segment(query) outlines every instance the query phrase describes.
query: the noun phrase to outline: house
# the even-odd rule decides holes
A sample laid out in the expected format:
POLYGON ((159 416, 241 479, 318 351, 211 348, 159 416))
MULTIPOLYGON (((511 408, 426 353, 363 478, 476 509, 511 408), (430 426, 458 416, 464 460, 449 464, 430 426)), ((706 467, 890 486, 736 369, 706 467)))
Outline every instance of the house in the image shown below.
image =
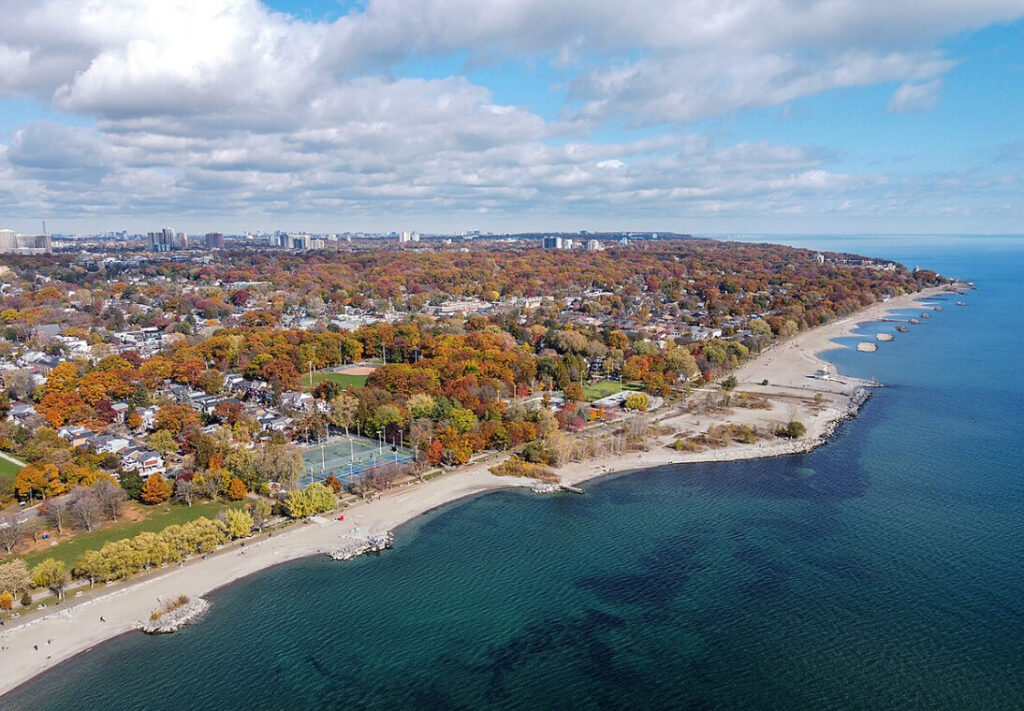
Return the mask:
POLYGON ((9 412, 9 418, 18 421, 23 421, 33 416, 37 413, 31 404, 21 403, 15 403, 11 408, 9 412))
POLYGON ((136 471, 144 478, 156 473, 163 473, 165 470, 165 464, 163 459, 157 452, 142 448, 136 447, 122 452, 120 456, 121 463, 123 468, 130 471, 136 471))
POLYGON ((281 409, 309 411, 314 407, 314 399, 311 394, 297 391, 289 391, 281 393, 279 401, 281 409))

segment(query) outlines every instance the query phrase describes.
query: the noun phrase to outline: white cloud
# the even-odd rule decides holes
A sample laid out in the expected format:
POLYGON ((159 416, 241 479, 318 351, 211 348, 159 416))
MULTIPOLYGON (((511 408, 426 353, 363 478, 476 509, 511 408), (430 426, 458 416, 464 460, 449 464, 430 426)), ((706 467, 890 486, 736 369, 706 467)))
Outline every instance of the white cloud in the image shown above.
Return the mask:
POLYGON ((266 215, 390 215, 402 210, 424 215, 478 214, 507 217, 528 214, 726 214, 757 210, 770 214, 843 203, 858 207, 885 176, 854 176, 829 170, 832 157, 825 150, 765 143, 720 145, 708 137, 669 129, 636 141, 595 142, 593 129, 621 125, 685 124, 753 107, 777 106, 834 88, 899 81, 890 111, 921 110, 936 102, 942 77, 955 63, 934 45, 942 37, 1024 14, 1023 0, 934 0, 882 4, 849 0, 635 0, 627 6, 608 0, 375 0, 332 23, 302 21, 249 0, 6 0, 0 27, 0 98, 30 96, 96 122, 88 129, 40 122, 19 127, 0 150, 0 211, 8 213, 266 215), (513 58, 556 66, 567 92, 562 119, 545 119, 527 108, 499 103, 489 89, 458 75, 426 79, 400 76, 404 60, 447 56, 456 52, 474 66, 513 58))
POLYGON ((907 113, 925 111, 932 109, 937 105, 940 97, 941 79, 933 79, 933 80, 921 83, 906 83, 897 88, 888 105, 888 110, 893 113, 907 113))

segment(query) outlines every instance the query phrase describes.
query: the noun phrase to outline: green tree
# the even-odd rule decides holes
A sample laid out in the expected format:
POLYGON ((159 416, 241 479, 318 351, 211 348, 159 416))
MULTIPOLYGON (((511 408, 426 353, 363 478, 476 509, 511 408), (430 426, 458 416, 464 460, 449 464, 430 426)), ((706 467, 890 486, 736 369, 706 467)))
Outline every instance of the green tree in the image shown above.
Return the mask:
POLYGON ((478 422, 476 415, 470 410, 465 408, 453 408, 450 413, 449 418, 450 423, 459 434, 464 434, 472 430, 477 426, 478 422))
POLYGON ((136 470, 131 470, 120 475, 119 480, 121 487, 129 497, 136 500, 140 499, 142 489, 145 483, 140 475, 136 470))
POLYGON ((178 451, 178 445, 173 435, 169 430, 161 429, 151 435, 148 442, 150 447, 162 455, 166 456, 171 453, 178 451))
POLYGON ((33 568, 31 575, 31 582, 34 587, 46 587, 55 593, 62 602, 64 598, 64 592, 68 579, 68 574, 63 562, 48 558, 33 568))
POLYGON ((251 510, 251 515, 253 519, 254 525, 258 530, 262 530, 269 520, 272 513, 272 506, 270 502, 265 499, 261 498, 256 500, 251 510))

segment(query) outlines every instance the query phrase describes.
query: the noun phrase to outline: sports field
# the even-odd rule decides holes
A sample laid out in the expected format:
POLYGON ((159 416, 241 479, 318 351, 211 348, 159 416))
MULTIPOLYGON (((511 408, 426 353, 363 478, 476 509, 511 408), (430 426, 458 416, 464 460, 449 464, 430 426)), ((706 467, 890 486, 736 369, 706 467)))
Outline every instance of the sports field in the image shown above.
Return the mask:
POLYGON ((364 386, 368 378, 368 375, 353 375, 344 373, 326 372, 321 371, 312 373, 312 385, 308 373, 302 376, 301 381, 302 386, 306 388, 314 388, 322 382, 328 380, 335 382, 344 387, 350 387, 359 388, 364 386))
POLYGON ((322 382, 328 380, 345 387, 359 388, 364 386, 370 374, 377 368, 373 365, 352 365, 343 367, 313 372, 312 379, 308 373, 301 377, 301 385, 308 389, 314 388, 322 382))
POLYGON ((302 479, 303 484, 323 480, 332 473, 339 479, 345 481, 358 476, 366 469, 379 464, 396 462, 400 464, 410 463, 415 460, 415 453, 407 448, 397 448, 388 443, 364 437, 352 436, 333 438, 321 446, 315 445, 304 449, 302 454, 306 469, 306 474, 302 479))

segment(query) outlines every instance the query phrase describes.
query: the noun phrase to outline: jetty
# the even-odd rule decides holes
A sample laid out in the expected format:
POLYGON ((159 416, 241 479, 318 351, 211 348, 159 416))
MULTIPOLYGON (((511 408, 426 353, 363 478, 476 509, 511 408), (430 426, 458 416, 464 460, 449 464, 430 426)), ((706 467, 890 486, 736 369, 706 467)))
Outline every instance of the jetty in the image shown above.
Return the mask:
POLYGON ((538 494, 545 494, 565 492, 580 494, 585 494, 584 490, 578 487, 555 482, 537 481, 530 486, 531 491, 538 494))
POLYGON ((393 533, 389 531, 381 534, 374 534, 364 537, 353 537, 339 547, 327 552, 327 556, 334 560, 349 560, 370 553, 379 553, 392 547, 394 538, 393 533))
POLYGON ((202 598, 197 598, 171 608, 155 611, 149 620, 139 624, 139 629, 145 633, 151 635, 172 633, 180 630, 198 620, 210 608, 210 603, 202 598))

